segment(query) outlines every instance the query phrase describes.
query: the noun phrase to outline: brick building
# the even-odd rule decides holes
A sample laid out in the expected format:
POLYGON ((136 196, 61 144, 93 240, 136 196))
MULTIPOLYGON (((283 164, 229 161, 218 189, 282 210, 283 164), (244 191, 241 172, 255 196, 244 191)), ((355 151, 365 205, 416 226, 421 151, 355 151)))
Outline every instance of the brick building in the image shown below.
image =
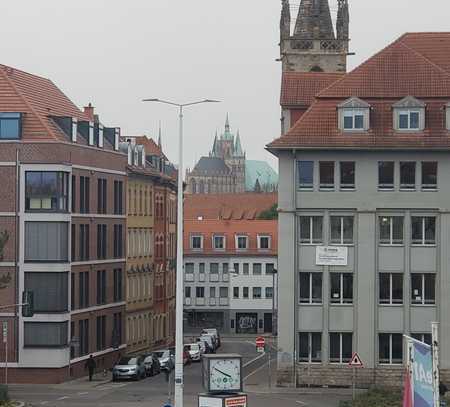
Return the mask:
MULTIPOLYGON (((0 275, 0 306, 20 303, 23 290, 34 291, 35 315, 31 318, 24 318, 13 308, 0 310, 0 322, 8 322, 8 351, 9 381, 14 382, 57 383, 68 379, 70 362, 70 376, 75 377, 85 374, 84 365, 90 354, 94 354, 98 368, 109 368, 125 349, 124 324, 125 309, 124 286, 126 223, 126 156, 118 151, 120 129, 103 126, 91 105, 81 111, 49 80, 0 64, 0 177, 2 185, 0 200, 0 275)), ((5 377, 5 350, 3 342, 0 347, 0 381, 5 377)))

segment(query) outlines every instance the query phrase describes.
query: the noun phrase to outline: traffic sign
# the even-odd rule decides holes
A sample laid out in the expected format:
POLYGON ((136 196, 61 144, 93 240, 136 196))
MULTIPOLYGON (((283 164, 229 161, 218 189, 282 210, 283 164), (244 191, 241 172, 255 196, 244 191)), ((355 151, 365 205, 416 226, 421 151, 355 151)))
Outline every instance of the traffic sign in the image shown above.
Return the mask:
POLYGON ((348 367, 359 368, 363 368, 364 366, 362 361, 358 354, 356 352, 354 353, 353 353, 352 357, 348 365, 350 366, 348 367))
POLYGON ((3 337, 3 343, 7 343, 8 335, 8 323, 7 321, 3 321, 2 327, 3 337))
POLYGON ((257 337, 255 343, 256 341, 256 346, 257 350, 259 353, 263 353, 265 349, 265 338, 263 337, 257 337))

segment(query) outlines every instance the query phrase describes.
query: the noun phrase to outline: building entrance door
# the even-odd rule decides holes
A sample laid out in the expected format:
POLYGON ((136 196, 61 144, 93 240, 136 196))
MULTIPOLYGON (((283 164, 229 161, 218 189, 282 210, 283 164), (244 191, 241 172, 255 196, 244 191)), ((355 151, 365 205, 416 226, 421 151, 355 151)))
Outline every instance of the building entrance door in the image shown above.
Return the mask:
POLYGON ((265 313, 264 316, 264 333, 272 333, 272 313, 265 313))
POLYGON ((256 334, 258 329, 257 324, 258 317, 257 313, 237 313, 236 316, 236 333, 241 334, 256 334))

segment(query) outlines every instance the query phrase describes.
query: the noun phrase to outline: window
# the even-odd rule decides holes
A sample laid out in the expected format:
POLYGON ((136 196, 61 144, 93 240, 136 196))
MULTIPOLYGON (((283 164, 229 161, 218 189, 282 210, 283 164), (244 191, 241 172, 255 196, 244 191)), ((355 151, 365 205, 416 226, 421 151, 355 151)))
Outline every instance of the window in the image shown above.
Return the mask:
POLYGON ((258 248, 261 250, 269 250, 271 247, 271 237, 269 236, 258 236, 258 248))
POLYGON ((432 335, 429 333, 413 333, 412 332, 411 337, 419 341, 431 346, 432 344, 432 335))
POLYGON ((249 263, 244 263, 243 266, 243 275, 249 275, 249 263))
POLYGON ((330 242, 333 244, 353 244, 353 232, 354 220, 352 216, 330 216, 331 238, 330 242))
POLYGON ((210 298, 214 298, 212 299, 216 298, 216 287, 210 287, 209 294, 210 294, 210 298))
POLYGON ((114 348, 118 348, 122 343, 122 313, 114 313, 113 316, 113 324, 112 343, 112 347, 114 348))
POLYGON ((123 274, 122 269, 114 269, 114 302, 119 302, 123 300, 123 274))
POLYGON ((437 188, 437 176, 438 166, 437 162, 422 162, 422 190, 436 190, 437 188))
POLYGON ((385 245, 399 245, 403 244, 403 232, 404 218, 399 216, 395 216, 389 217, 383 216, 379 218, 380 232, 379 240, 380 244, 385 245))
POLYGON ((412 304, 417 305, 430 305, 435 304, 435 298, 436 278, 435 274, 423 274, 415 273, 411 275, 411 294, 412 304))
POLYGON ((227 263, 223 263, 222 266, 222 281, 224 282, 228 282, 229 280, 229 264, 227 263))
POLYGON ((27 171, 26 174, 25 199, 25 207, 27 211, 68 211, 68 182, 69 178, 67 173, 61 172, 47 172, 27 171))
POLYGON ((83 320, 79 320, 79 344, 80 342, 79 351, 79 356, 83 356, 88 354, 89 352, 89 321, 90 320, 87 319, 83 320))
POLYGON ((68 262, 68 223, 64 222, 25 222, 25 262, 68 262))
POLYGON ((415 190, 416 186, 416 162, 400 162, 400 188, 403 190, 415 190))
POLYGON ((106 214, 107 212, 107 179, 103 179, 99 178, 97 184, 98 182, 97 189, 98 189, 97 194, 97 213, 102 214, 106 214))
POLYGON ((265 298, 268 299, 272 299, 273 297, 273 287, 266 287, 265 290, 265 298))
POLYGON ((355 162, 340 162, 340 189, 343 190, 351 190, 355 189, 355 162))
POLYGON ((68 310, 68 275, 67 273, 27 272, 25 275, 25 290, 34 292, 34 309, 36 313, 50 313, 63 312, 68 310))
POLYGON ((214 249, 218 250, 222 250, 225 249, 225 240, 224 236, 214 236, 213 239, 214 249))
POLYGON ((308 333, 301 332, 299 335, 299 362, 316 363, 320 363, 322 360, 322 353, 321 349, 322 343, 322 333, 308 333))
POLYGON ((123 256, 123 225, 114 225, 114 258, 122 258, 123 256))
POLYGON ((196 287, 196 298, 204 298, 205 296, 205 288, 203 287, 196 287))
POLYGON ((299 188, 303 190, 312 190, 314 186, 314 180, 313 176, 314 172, 314 161, 300 161, 296 164, 298 165, 298 170, 299 188))
POLYGON ((191 287, 185 287, 185 298, 191 298, 191 287))
POLYGON ((89 306, 89 272, 80 272, 79 275, 79 308, 88 308, 89 306))
POLYGON ((364 130, 364 113, 366 109, 350 109, 346 108, 348 109, 343 109, 343 118, 344 130, 364 130))
POLYGON ((261 299, 262 297, 262 291, 261 287, 253 287, 252 291, 253 293, 253 299, 261 299))
POLYGON ((107 302, 106 299, 106 272, 107 271, 103 270, 101 271, 97 271, 97 305, 105 304, 107 302))
POLYGON ((267 263, 265 267, 266 267, 266 272, 265 270, 266 275, 273 275, 275 268, 274 269, 274 264, 272 263, 267 263))
POLYGON ((0 113, 0 140, 16 139, 20 139, 22 131, 22 117, 21 113, 8 113, 0 113))
POLYGON ((106 346, 106 316, 98 316, 96 319, 96 324, 97 346, 97 351, 105 350, 106 346))
POLYGON ((249 297, 249 287, 243 287, 243 297, 244 299, 248 299, 249 297))
POLYGON ((80 213, 89 213, 90 189, 90 181, 89 177, 80 176, 80 213))
POLYGON ((71 310, 75 310, 76 309, 75 298, 75 273, 72 272, 71 275, 71 310))
POLYGON ((71 229, 71 262, 74 262, 76 258, 76 225, 73 223, 72 222, 71 229))
POLYGON ((305 304, 322 304, 322 273, 300 273, 300 282, 299 280, 300 288, 300 303, 305 304))
POLYGON ((185 281, 193 282, 194 280, 194 263, 186 263, 185 266, 185 281))
POLYGON ((204 282, 205 280, 205 263, 200 263, 199 266, 199 280, 200 282, 204 282))
POLYGON ((106 259, 107 255, 107 225, 102 224, 98 224, 100 225, 97 225, 97 258, 100 259, 106 259))
POLYGON ((114 214, 119 215, 123 214, 123 182, 121 181, 114 181, 114 214))
POLYGON ((228 298, 228 287, 220 287, 219 292, 220 298, 228 298))
POLYGON ((353 333, 330 333, 330 363, 337 363, 341 364, 345 363, 349 363, 352 357, 353 351, 353 333))
POLYGON ((436 217, 411 217, 412 227, 412 245, 436 245, 436 217))
POLYGON ((319 216, 300 216, 300 242, 304 244, 321 244, 323 241, 323 217, 319 216))
POLYGON ((240 264, 238 263, 234 263, 233 265, 234 273, 235 275, 239 275, 240 271, 240 264))
POLYGON ((233 298, 235 299, 239 299, 239 294, 240 288, 238 287, 233 287, 233 298))
POLYGON ((211 263, 210 266, 210 281, 213 282, 218 282, 219 280, 219 264, 217 263, 211 263))
POLYGON ((58 348, 67 346, 68 342, 68 322, 24 322, 24 348, 30 348, 34 347, 43 348, 58 348))
POLYGON ((323 190, 334 190, 334 177, 335 163, 333 162, 320 162, 319 165, 320 185, 320 189, 323 190))
POLYGON ((246 250, 248 247, 248 237, 246 236, 237 236, 236 239, 236 248, 239 250, 246 250))
POLYGON ((399 305, 403 304, 403 274, 399 273, 381 273, 379 276, 379 303, 383 305, 399 305))
POLYGON ((191 249, 198 250, 204 249, 203 248, 203 237, 201 236, 191 236, 191 249))
POLYGON ((397 112, 398 118, 398 130, 419 130, 420 126, 420 110, 400 110, 397 112))
POLYGON ((262 264, 260 263, 254 263, 253 266, 253 275, 261 275, 262 273, 262 264))
POLYGON ((79 259, 80 261, 84 261, 89 260, 90 256, 89 249, 90 245, 89 244, 89 225, 80 224, 79 243, 79 259))
POLYGON ((73 175, 72 174, 71 181, 71 210, 74 214, 76 211, 76 177, 73 175))
POLYGON ((395 163, 393 162, 383 161, 378 163, 378 188, 382 190, 390 190, 394 189, 394 171, 395 163))
POLYGON ((379 364, 403 364, 403 334, 391 334, 379 333, 379 364))
POLYGON ((330 273, 331 285, 331 291, 330 300, 331 304, 353 304, 353 274, 349 273, 330 273))

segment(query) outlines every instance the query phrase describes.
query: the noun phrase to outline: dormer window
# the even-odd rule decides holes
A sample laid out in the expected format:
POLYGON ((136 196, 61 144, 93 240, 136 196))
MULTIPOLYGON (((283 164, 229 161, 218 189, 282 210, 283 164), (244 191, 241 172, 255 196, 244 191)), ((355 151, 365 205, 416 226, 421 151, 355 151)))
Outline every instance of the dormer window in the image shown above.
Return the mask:
POLYGON ((13 140, 21 138, 21 121, 22 117, 21 113, 0 113, 0 140, 13 140))
POLYGON ((425 127, 425 103, 411 96, 408 96, 393 105, 394 113, 394 129, 398 131, 422 131, 425 127))
POLYGON ((72 142, 76 142, 77 140, 78 126, 78 122, 77 118, 72 118, 72 131, 71 138, 72 142))
POLYGON ((364 101, 356 97, 353 97, 338 105, 339 126, 340 130, 345 132, 358 131, 367 131, 369 127, 370 105, 364 101))
POLYGON ((89 132, 88 141, 90 146, 93 146, 94 144, 94 124, 93 122, 89 122, 89 132))

